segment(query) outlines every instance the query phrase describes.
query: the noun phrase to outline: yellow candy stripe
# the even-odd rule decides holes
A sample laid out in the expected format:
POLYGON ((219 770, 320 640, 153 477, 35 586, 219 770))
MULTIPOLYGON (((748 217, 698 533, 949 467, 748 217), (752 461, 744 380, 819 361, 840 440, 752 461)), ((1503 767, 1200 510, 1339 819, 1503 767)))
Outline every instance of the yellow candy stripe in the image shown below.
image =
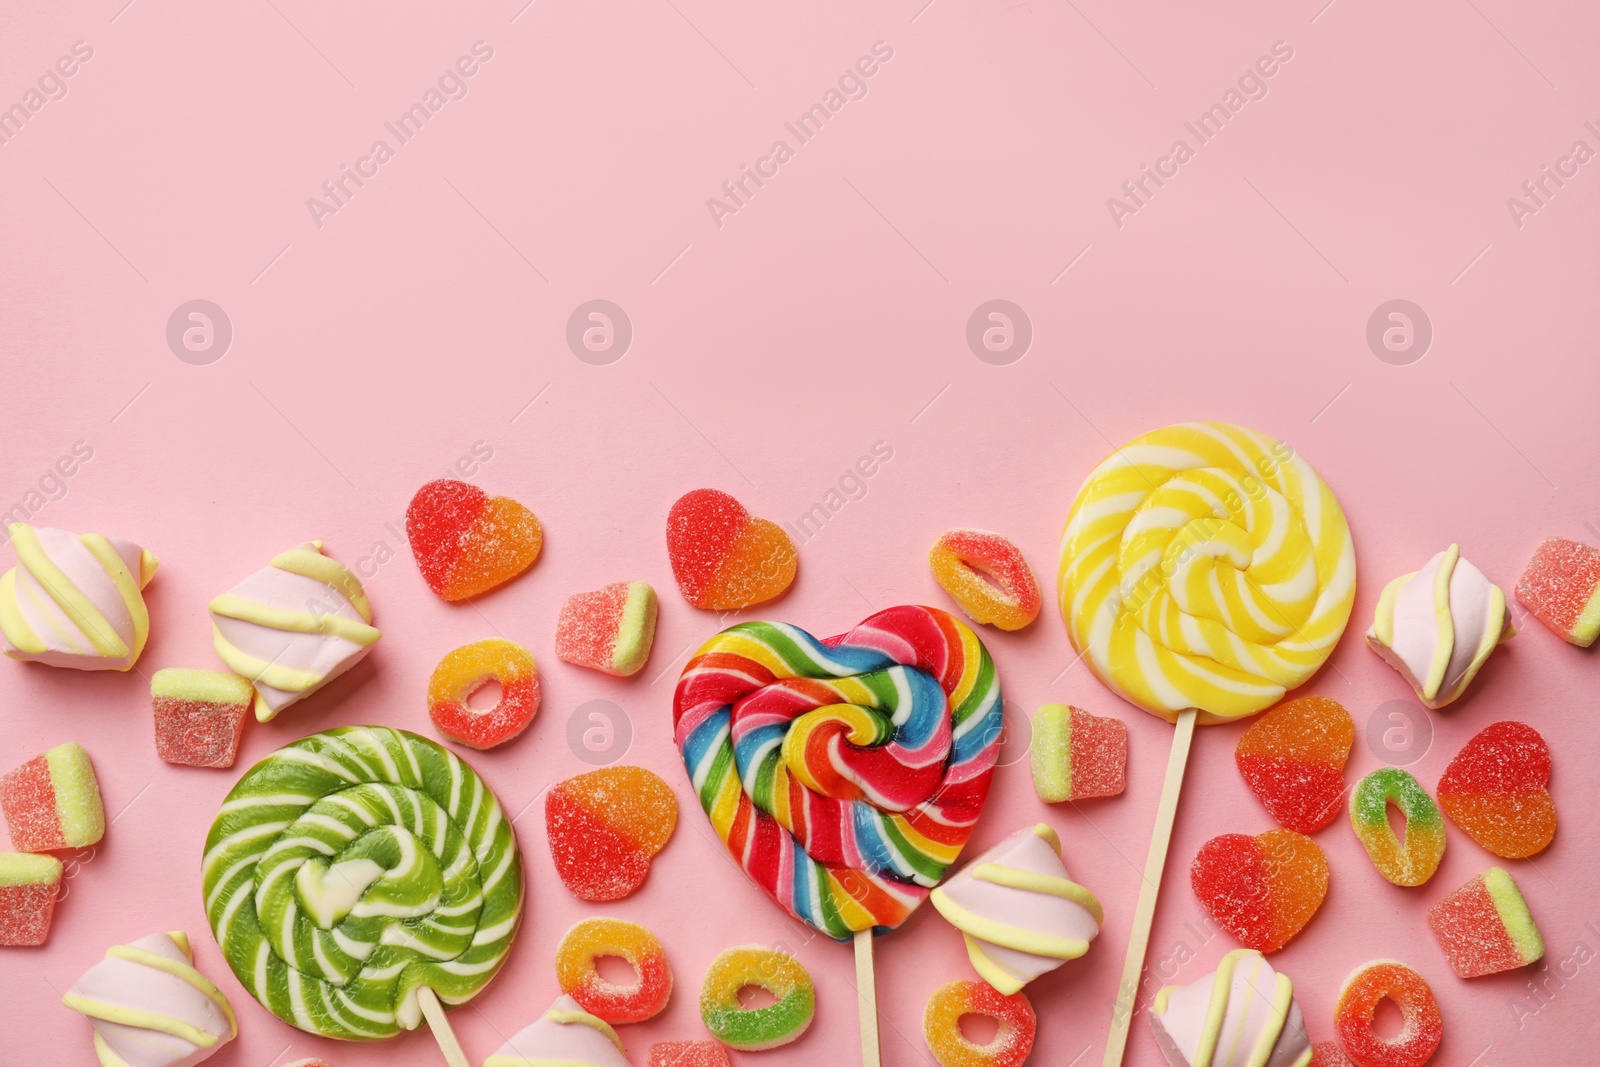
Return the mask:
MULTIPOLYGON (((330 611, 305 611, 278 607, 227 592, 211 600, 208 610, 217 615, 288 633, 325 634, 368 647, 377 641, 382 633, 371 625, 372 611, 358 578, 344 565, 320 552, 321 542, 312 542, 320 551, 296 547, 272 558, 270 566, 324 584, 348 601, 364 621, 353 620, 330 611)), ((220 658, 236 673, 252 681, 284 692, 303 693, 321 686, 327 678, 323 673, 292 667, 254 657, 229 641, 213 622, 213 645, 220 658)), ((265 721, 275 715, 258 696, 256 704, 257 718, 265 721)))
MULTIPOLYGON (((224 994, 189 963, 171 959, 158 953, 134 945, 116 945, 106 950, 105 957, 124 960, 174 976, 203 994, 217 1006, 229 1023, 229 1032, 227 1036, 216 1035, 180 1019, 157 1012, 95 1000, 70 992, 63 997, 64 1005, 90 1018, 128 1027, 154 1031, 178 1038, 200 1049, 209 1048, 224 1040, 230 1040, 237 1035, 236 1017, 224 994)), ((125 1062, 96 1032, 96 1050, 102 1064, 114 1067, 125 1062)), ((167 934, 186 957, 191 953, 185 936, 167 934)))
POLYGON ((134 633, 134 644, 130 654, 135 661, 141 655, 148 637, 149 627, 148 609, 142 599, 142 577, 133 575, 105 536, 97 534, 80 534, 80 540, 113 582, 132 622, 134 633))
MULTIPOLYGON (((140 592, 155 569, 154 557, 145 552, 141 556, 139 574, 132 573, 106 537, 96 534, 80 535, 78 539, 112 583, 127 612, 132 645, 126 642, 110 619, 46 552, 33 525, 18 523, 8 528, 17 552, 19 568, 28 572, 71 625, 70 631, 55 623, 53 612, 39 611, 40 618, 51 620, 51 635, 62 646, 112 660, 128 659, 127 670, 141 654, 149 635, 149 615, 140 592)), ((28 621, 19 602, 19 589, 15 568, 0 576, 0 625, 16 650, 26 656, 43 655, 49 646, 28 621)), ((26 595, 38 599, 37 589, 27 584, 26 595)))
POLYGON ((1058 594, 1072 643, 1098 677, 1127 700, 1172 722, 1187 708, 1199 709, 1201 723, 1223 722, 1259 712, 1308 679, 1331 654, 1348 620, 1355 592, 1355 559, 1349 529, 1337 500, 1315 471, 1287 445, 1250 429, 1224 423, 1189 423, 1157 429, 1116 450, 1089 475, 1072 506, 1062 537, 1058 594))
POLYGON ((270 560, 270 565, 278 569, 317 581, 332 587, 347 599, 366 622, 371 623, 372 612, 363 587, 355 575, 339 562, 321 553, 322 542, 314 541, 317 551, 295 548, 281 553, 270 560))

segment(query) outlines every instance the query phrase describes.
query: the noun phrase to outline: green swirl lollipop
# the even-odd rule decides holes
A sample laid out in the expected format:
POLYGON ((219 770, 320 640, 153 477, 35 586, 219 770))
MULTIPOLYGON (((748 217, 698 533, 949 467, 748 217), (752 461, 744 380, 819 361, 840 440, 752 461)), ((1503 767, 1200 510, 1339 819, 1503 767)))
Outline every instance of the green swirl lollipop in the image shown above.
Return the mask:
POLYGON ((225 800, 207 838, 203 866, 204 904, 215 936, 237 978, 266 1008, 301 1031, 352 1040, 381 1039, 420 1025, 429 990, 444 1004, 463 1004, 488 985, 504 961, 520 921, 524 888, 520 854, 510 825, 493 793, 467 764, 439 745, 409 732, 371 726, 341 728, 303 738, 264 759, 243 776, 225 800))

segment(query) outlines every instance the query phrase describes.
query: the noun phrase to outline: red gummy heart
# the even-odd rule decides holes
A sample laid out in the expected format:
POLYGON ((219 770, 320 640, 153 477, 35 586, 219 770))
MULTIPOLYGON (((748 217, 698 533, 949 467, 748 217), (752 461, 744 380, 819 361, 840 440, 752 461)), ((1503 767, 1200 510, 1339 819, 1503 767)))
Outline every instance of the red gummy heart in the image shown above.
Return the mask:
POLYGON ((1549 747, 1537 730, 1519 721, 1503 721, 1490 724, 1466 743, 1447 768, 1438 785, 1438 804, 1467 834, 1488 851, 1506 858, 1526 858, 1543 850, 1554 837, 1557 821, 1553 799, 1546 788, 1552 771, 1549 747))
POLYGON ((1191 885, 1197 897, 1225 929, 1247 947, 1266 953, 1276 951, 1298 934, 1317 911, 1326 895, 1329 873, 1326 858, 1319 846, 1309 838, 1289 830, 1272 830, 1252 838, 1241 834, 1222 835, 1205 843, 1191 867, 1191 885))
POLYGON ((559 877, 571 892, 582 900, 602 902, 621 899, 633 893, 645 880, 653 859, 671 838, 677 820, 677 797, 660 777, 642 767, 606 767, 560 782, 549 791, 545 810, 548 841, 559 877))
POLYGON ((1236 749, 1236 763, 1243 778, 1270 813, 1284 828, 1311 834, 1331 822, 1344 808, 1344 768, 1353 745, 1354 727, 1350 716, 1340 703, 1326 697, 1314 696, 1291 699, 1266 712, 1241 736, 1236 749))
POLYGON ((465 599, 493 588, 513 578, 533 564, 542 548, 542 530, 536 517, 525 506, 507 497, 489 497, 482 489, 464 482, 444 479, 428 483, 417 492, 407 509, 406 534, 419 568, 431 589, 448 602, 465 599))
POLYGON ((732 611, 773 599, 785 591, 795 576, 798 558, 792 541, 782 528, 769 520, 753 517, 734 497, 715 489, 697 489, 686 494, 674 504, 668 516, 667 537, 669 559, 681 593, 694 606, 709 610, 732 611))

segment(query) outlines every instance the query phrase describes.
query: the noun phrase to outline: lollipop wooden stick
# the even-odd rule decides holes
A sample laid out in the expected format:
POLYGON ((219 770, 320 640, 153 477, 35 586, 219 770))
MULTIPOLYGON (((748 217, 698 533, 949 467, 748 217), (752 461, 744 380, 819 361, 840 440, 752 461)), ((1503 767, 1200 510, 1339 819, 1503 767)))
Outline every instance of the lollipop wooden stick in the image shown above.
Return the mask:
POLYGON ((863 1067, 880 1067, 880 1049, 875 988, 875 970, 873 952, 873 934, 870 929, 855 933, 854 941, 863 1067))
POLYGON ((457 1040, 449 1023, 444 1009, 431 988, 423 986, 418 989, 419 1005, 444 1058, 449 1067, 470 1067, 470 1063, 457 1040))
POLYGON ((1198 712, 1191 709, 1181 713, 1177 722, 1165 780, 1158 807, 1112 1019, 1103 1067, 1121 1067, 1139 989, 1153 920, 1198 712))

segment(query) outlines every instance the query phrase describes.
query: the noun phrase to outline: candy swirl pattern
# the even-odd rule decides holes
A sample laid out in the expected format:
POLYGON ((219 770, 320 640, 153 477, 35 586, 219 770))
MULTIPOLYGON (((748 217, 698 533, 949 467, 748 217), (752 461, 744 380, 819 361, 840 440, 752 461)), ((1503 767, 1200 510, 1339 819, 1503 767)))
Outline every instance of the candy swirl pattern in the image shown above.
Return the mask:
POLYGON ((874 614, 846 634, 820 641, 797 627, 773 622, 746 622, 718 633, 690 658, 673 697, 676 738, 694 788, 717 833, 746 874, 790 913, 834 938, 847 939, 857 931, 897 927, 926 897, 960 853, 987 798, 1000 740, 1003 701, 993 661, 973 631, 946 611, 901 605, 874 614))
POLYGON ((420 1024, 419 988, 428 987, 446 1004, 463 1004, 489 983, 505 959, 521 918, 524 887, 520 855, 512 830, 491 790, 466 763, 436 743, 406 731, 358 725, 315 734, 286 746, 253 767, 228 794, 207 838, 203 863, 204 904, 215 936, 237 978, 267 1009, 304 1032, 351 1040, 381 1039, 420 1024))
POLYGON ((1132 703, 1170 721, 1194 707, 1202 724, 1225 722, 1261 711, 1310 678, 1332 652, 1348 621, 1355 593, 1355 557, 1348 524, 1335 496, 1310 465, 1285 444, 1256 431, 1225 423, 1186 423, 1151 431, 1112 453, 1088 476, 1073 505, 1062 537, 1058 594, 1072 643, 1100 680, 1132 703))

